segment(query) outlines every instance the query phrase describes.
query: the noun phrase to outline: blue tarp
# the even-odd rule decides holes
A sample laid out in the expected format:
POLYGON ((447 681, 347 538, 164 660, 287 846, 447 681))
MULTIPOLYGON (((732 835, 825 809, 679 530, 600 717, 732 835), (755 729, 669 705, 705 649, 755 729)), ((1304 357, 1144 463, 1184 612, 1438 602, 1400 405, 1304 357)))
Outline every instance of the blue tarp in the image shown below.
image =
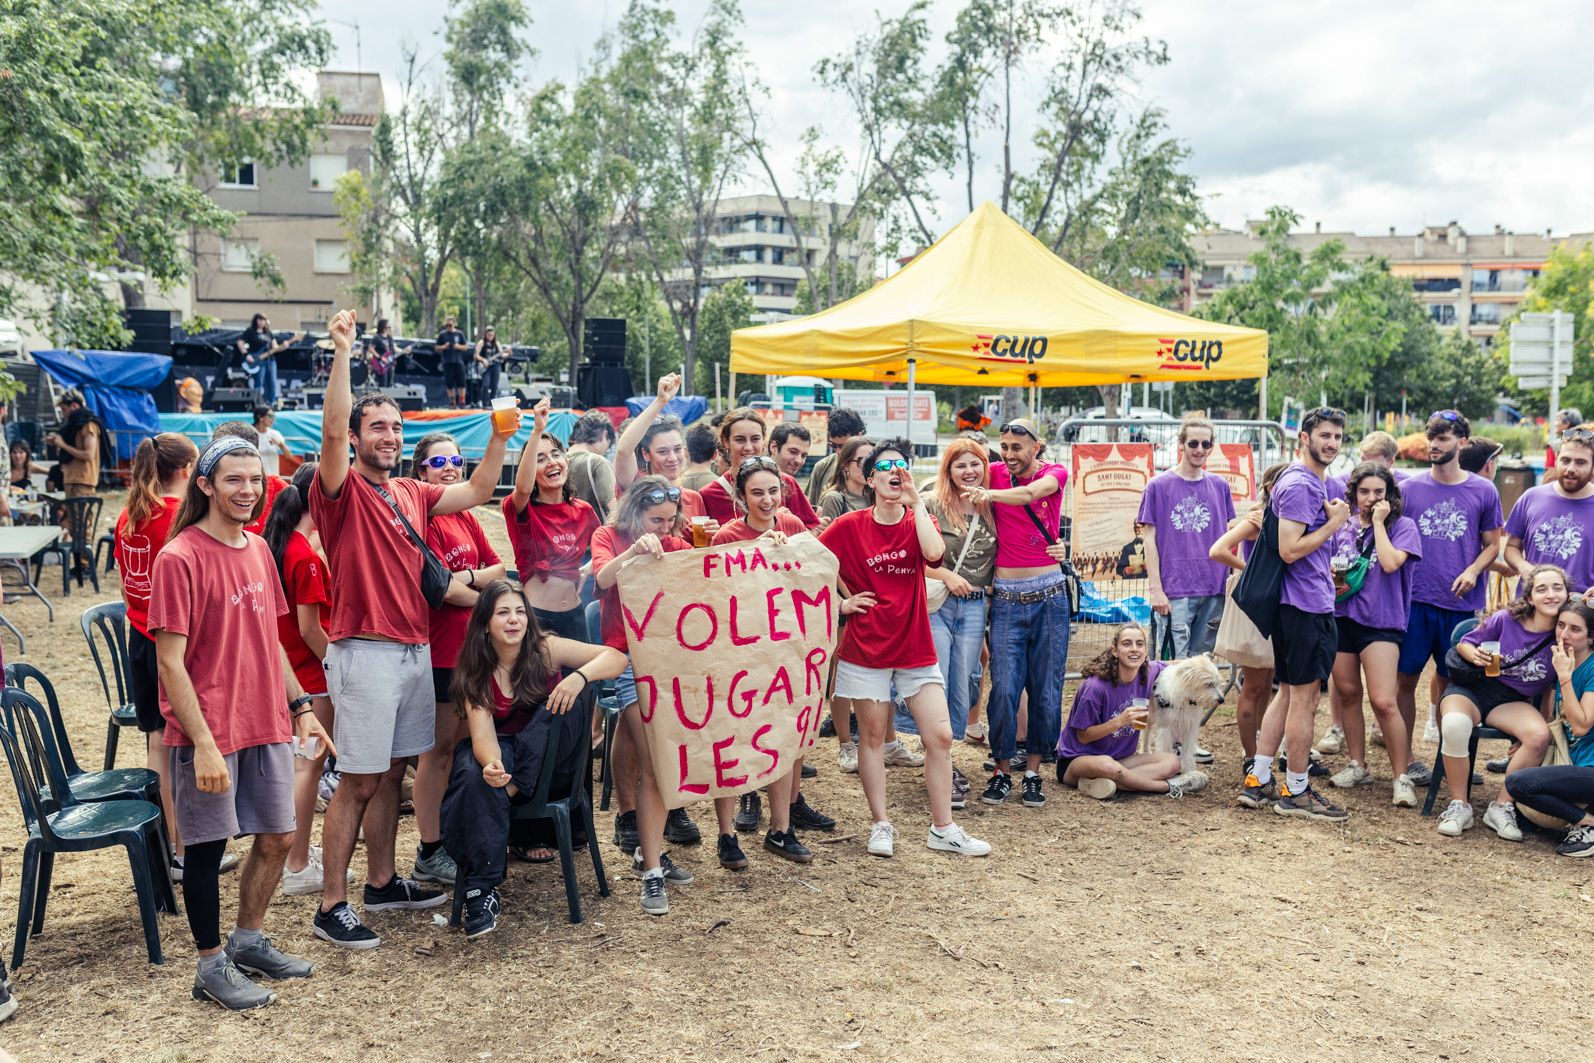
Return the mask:
MULTIPOLYGON (((690 425, 703 416, 707 409, 708 404, 706 398, 695 395, 691 396, 678 396, 670 400, 666 406, 665 413, 679 418, 683 425, 690 425)), ((630 415, 637 416, 653 402, 654 396, 631 397, 627 401, 627 407, 630 415)))
MULTIPOLYGON (((447 432, 455 436, 465 457, 481 458, 491 437, 490 414, 486 411, 474 411, 455 415, 408 419, 404 421, 404 443, 410 450, 420 438, 431 432, 447 432)), ((278 412, 274 427, 283 434, 292 453, 302 456, 320 451, 322 443, 322 410, 278 412)), ((241 419, 239 414, 206 413, 202 414, 159 414, 158 431, 181 432, 202 447, 208 442, 215 427, 223 422, 241 419)), ((562 440, 567 440, 577 416, 569 411, 552 411, 547 429, 562 440)), ((523 418, 523 429, 509 443, 511 460, 529 437, 532 423, 530 416, 523 418)))
POLYGON ((172 359, 165 355, 131 352, 45 350, 32 352, 34 359, 59 385, 80 389, 90 410, 98 416, 107 430, 116 434, 116 453, 118 460, 130 459, 140 441, 160 430, 159 416, 150 390, 157 387, 171 375, 172 359))

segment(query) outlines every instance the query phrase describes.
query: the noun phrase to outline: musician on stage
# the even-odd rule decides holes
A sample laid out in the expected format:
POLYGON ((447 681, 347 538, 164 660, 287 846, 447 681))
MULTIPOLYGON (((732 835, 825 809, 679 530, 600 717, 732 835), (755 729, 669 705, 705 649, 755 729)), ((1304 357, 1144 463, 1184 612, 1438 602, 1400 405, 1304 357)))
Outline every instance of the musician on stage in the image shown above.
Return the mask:
POLYGON ((257 312, 251 320, 250 326, 241 334, 236 342, 243 370, 248 377, 250 386, 259 390, 262 402, 275 408, 278 398, 278 378, 276 356, 304 336, 302 332, 279 344, 275 338, 266 315, 257 312))
POLYGON ((500 344, 494 327, 488 326, 484 331, 482 339, 477 342, 474 354, 474 364, 478 371, 479 383, 476 388, 477 394, 472 396, 473 402, 482 406, 489 406, 498 393, 502 361, 508 356, 509 348, 500 344))
POLYGON ((398 349, 392 337, 391 322, 386 318, 379 318, 376 323, 373 335, 366 340, 365 349, 368 371, 368 383, 381 388, 391 387, 394 382, 394 370, 398 356, 408 356, 412 348, 398 349))

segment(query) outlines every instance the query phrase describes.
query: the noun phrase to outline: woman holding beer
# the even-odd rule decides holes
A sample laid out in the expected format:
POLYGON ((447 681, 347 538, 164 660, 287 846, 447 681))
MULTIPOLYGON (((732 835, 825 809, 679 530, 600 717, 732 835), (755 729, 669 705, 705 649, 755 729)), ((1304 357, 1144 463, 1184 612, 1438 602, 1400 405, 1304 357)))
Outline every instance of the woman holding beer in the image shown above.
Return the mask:
POLYGON ((1560 720, 1550 725, 1564 728, 1570 763, 1551 766, 1528 767, 1511 775, 1506 785, 1517 804, 1566 821, 1570 829, 1557 851, 1560 855, 1577 858, 1594 856, 1594 814, 1587 810, 1594 805, 1594 723, 1594 654, 1591 650, 1591 635, 1594 631, 1594 608, 1583 599, 1573 599, 1563 606, 1556 623, 1556 643, 1551 655, 1556 673, 1555 708, 1560 720))
POLYGON ((659 378, 655 397, 651 404, 630 421, 616 443, 615 474, 617 493, 622 492, 641 475, 660 476, 672 486, 681 488, 680 513, 689 526, 695 547, 707 546, 720 524, 710 517, 700 492, 682 485, 682 478, 689 465, 681 420, 664 412, 681 387, 681 376, 671 373, 659 378))
POLYGON ((1083 678, 1070 713, 1060 733, 1055 757, 1058 780, 1095 799, 1106 800, 1121 790, 1181 797, 1185 794, 1175 779, 1181 769, 1177 753, 1137 753, 1140 732, 1146 728, 1155 682, 1167 662, 1149 660, 1147 630, 1135 621, 1119 625, 1107 647, 1082 669, 1083 678))
MULTIPOLYGON (((1471 770, 1469 748, 1472 731, 1480 722, 1509 734, 1519 743, 1508 764, 1506 777, 1521 769, 1542 764, 1550 735, 1538 703, 1556 684, 1552 656, 1557 616, 1568 597, 1566 575, 1557 565, 1537 565, 1526 578, 1527 594, 1482 621, 1455 646, 1456 655, 1483 674, 1465 677, 1457 675, 1455 666, 1439 706, 1442 762, 1452 799, 1440 816, 1437 831, 1447 836, 1458 836, 1475 824, 1471 805, 1463 796, 1468 793, 1471 770)), ((1483 823, 1505 840, 1519 841, 1523 838, 1511 796, 1503 783, 1483 816, 1483 823)))

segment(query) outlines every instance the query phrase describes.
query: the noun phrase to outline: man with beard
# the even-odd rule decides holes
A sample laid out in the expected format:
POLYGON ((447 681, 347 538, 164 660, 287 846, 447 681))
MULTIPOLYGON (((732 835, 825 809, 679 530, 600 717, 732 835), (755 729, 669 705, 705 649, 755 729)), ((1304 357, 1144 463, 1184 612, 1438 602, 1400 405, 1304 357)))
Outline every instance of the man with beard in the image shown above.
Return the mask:
MULTIPOLYGON (((1454 409, 1434 412, 1425 425, 1431 469, 1407 479, 1401 486, 1405 513, 1416 522, 1422 541, 1421 556, 1412 559, 1412 602, 1398 664, 1397 704, 1410 734, 1414 734, 1415 694, 1419 678, 1431 657, 1439 678, 1449 678, 1445 659, 1455 627, 1486 607, 1487 580, 1483 579, 1496 557, 1503 522, 1498 491, 1490 481, 1463 469, 1460 454, 1470 443, 1470 422, 1454 409)), ((1415 786, 1427 786, 1430 769, 1416 762, 1406 772, 1415 786)))
POLYGON ((776 460, 781 472, 793 477, 797 477, 806 463, 811 443, 811 435, 806 428, 796 422, 782 422, 771 430, 768 446, 770 456, 776 460))
POLYGON ((435 704, 429 645, 429 610, 420 582, 425 560, 413 537, 426 527, 427 517, 465 511, 489 501, 503 464, 507 438, 519 427, 500 432, 496 419, 484 458, 468 481, 446 486, 391 474, 403 457, 403 418, 395 402, 378 391, 353 402, 349 372, 356 323, 353 311, 343 310, 329 324, 335 354, 323 412, 323 448, 309 504, 326 554, 332 587, 331 624, 324 664, 336 707, 334 733, 340 778, 323 825, 323 893, 313 932, 322 939, 350 949, 376 948, 381 942, 345 899, 345 874, 364 818, 368 874, 362 902, 366 911, 428 908, 445 902, 446 895, 396 875, 394 859, 398 806, 406 759, 431 749, 434 739, 435 704))
POLYGON ((87 408, 82 393, 75 389, 68 389, 60 398, 58 408, 63 422, 59 432, 47 435, 45 440, 63 453, 60 463, 64 493, 68 497, 92 496, 96 493, 100 472, 102 430, 99 419, 87 408))
POLYGON ((1273 487, 1270 506, 1278 526, 1279 555, 1285 566, 1276 628, 1272 637, 1276 675, 1287 710, 1283 730, 1288 753, 1285 786, 1277 787, 1271 765, 1280 737, 1278 725, 1265 719, 1251 773, 1247 775, 1239 800, 1248 807, 1260 807, 1276 795, 1275 813, 1284 816, 1334 821, 1346 820, 1346 811, 1323 798, 1309 784, 1309 750, 1322 683, 1330 677, 1339 638, 1334 616, 1335 585, 1330 566, 1332 536, 1351 514, 1345 497, 1328 498, 1324 482, 1326 469, 1341 449, 1345 420, 1344 411, 1323 406, 1307 413, 1301 424, 1299 460, 1280 474, 1273 487))
POLYGON ((1594 528, 1594 432, 1586 428, 1573 428, 1562 433, 1556 465, 1557 480, 1525 491, 1507 518, 1504 554, 1507 565, 1525 578, 1537 564, 1559 565, 1566 573, 1569 593, 1580 594, 1594 585, 1594 545, 1589 534, 1594 528))
POLYGON ((990 636, 992 689, 989 701, 989 736, 995 768, 981 800, 988 805, 1003 805, 1013 787, 1008 769, 1017 754, 1016 731, 1020 694, 1029 694, 1022 802, 1029 807, 1044 807, 1045 799, 1038 770, 1044 753, 1055 749, 1059 735, 1063 676, 1067 668, 1070 610, 1065 577, 1059 565, 1066 555, 1058 537, 1067 472, 1062 465, 1041 461, 1045 445, 1031 419, 1017 419, 1000 426, 1001 462, 990 467, 990 488, 972 488, 964 494, 977 505, 991 504, 997 539, 990 636))

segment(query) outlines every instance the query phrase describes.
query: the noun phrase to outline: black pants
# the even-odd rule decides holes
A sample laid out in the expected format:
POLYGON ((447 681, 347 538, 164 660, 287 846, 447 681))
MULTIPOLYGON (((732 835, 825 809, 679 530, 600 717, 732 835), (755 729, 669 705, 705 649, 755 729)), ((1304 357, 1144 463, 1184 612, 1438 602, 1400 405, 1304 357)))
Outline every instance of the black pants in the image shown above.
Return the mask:
POLYGON ((495 363, 482 369, 479 391, 479 401, 481 405, 488 406, 497 395, 500 386, 501 364, 495 363))
POLYGON ((1594 767, 1559 765, 1524 769, 1505 777, 1505 787, 1515 801, 1544 814, 1564 820, 1574 825, 1584 818, 1590 805, 1594 805, 1594 767))

